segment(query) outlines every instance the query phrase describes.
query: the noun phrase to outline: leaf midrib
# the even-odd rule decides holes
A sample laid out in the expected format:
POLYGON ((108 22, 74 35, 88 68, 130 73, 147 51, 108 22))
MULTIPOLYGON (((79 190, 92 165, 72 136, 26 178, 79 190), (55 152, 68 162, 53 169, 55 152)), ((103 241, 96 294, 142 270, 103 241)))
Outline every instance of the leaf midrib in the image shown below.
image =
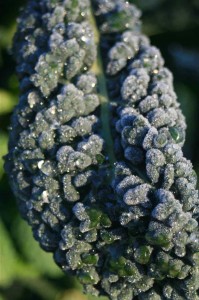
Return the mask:
POLYGON ((101 106, 100 116, 102 132, 101 132, 105 142, 105 148, 108 155, 108 159, 110 166, 110 179, 112 178, 114 170, 114 166, 116 162, 116 159, 114 151, 114 144, 111 132, 110 123, 110 101, 107 88, 105 71, 104 70, 103 66, 101 50, 100 45, 100 34, 95 17, 94 18, 94 13, 91 9, 90 20, 93 29, 95 42, 97 49, 97 57, 91 69, 91 73, 92 72, 96 75, 97 79, 98 86, 98 90, 100 101, 100 108, 101 106))

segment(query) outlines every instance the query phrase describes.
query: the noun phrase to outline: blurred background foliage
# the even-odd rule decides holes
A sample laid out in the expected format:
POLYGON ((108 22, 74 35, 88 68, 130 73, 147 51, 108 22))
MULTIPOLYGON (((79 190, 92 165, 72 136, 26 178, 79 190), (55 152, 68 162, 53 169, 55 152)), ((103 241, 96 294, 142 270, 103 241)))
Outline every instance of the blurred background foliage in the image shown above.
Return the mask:
MULTIPOLYGON (((85 296, 81 292, 81 287, 74 278, 64 275, 54 263, 50 254, 43 252, 32 238, 31 230, 20 217, 17 211, 16 204, 4 173, 2 156, 7 153, 8 129, 10 116, 18 98, 18 84, 15 72, 15 65, 11 53, 12 38, 16 27, 16 19, 20 8, 26 0, 1 0, 0 5, 0 300, 89 300, 98 298, 85 296)), ((153 44, 160 48, 167 65, 174 74, 174 82, 176 91, 188 124, 186 143, 184 149, 185 156, 192 160, 195 169, 199 175, 199 136, 198 132, 199 124, 199 41, 198 37, 199 27, 199 0, 129 0, 143 10, 143 24, 144 32, 149 35, 153 44)))

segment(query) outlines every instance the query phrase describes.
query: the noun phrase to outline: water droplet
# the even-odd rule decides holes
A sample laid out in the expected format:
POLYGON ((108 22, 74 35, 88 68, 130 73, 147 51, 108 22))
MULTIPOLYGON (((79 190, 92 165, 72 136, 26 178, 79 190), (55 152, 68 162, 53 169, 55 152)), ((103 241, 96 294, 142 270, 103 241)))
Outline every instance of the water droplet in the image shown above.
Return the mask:
POLYGON ((42 198, 44 203, 48 203, 49 202, 48 199, 48 192, 47 191, 43 191, 42 194, 42 198))
POLYGON ((171 136, 176 143, 181 143, 184 139, 184 137, 182 129, 177 127, 171 127, 170 126, 169 131, 171 135, 171 136))
POLYGON ((153 74, 158 74, 159 72, 159 70, 155 69, 153 72, 153 74))
POLYGON ((37 165, 38 165, 38 168, 41 169, 44 162, 44 160, 40 160, 37 165))

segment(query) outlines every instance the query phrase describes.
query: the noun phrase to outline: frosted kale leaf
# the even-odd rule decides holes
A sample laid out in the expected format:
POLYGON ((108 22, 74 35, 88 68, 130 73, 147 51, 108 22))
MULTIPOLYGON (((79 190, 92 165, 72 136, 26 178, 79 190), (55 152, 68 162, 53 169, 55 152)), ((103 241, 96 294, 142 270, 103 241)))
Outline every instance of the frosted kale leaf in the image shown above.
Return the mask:
POLYGON ((112 1, 102 0, 85 1, 75 0, 52 1, 48 0, 30 1, 20 16, 13 49, 17 64, 17 71, 20 82, 20 98, 12 117, 10 135, 9 152, 6 158, 5 168, 22 215, 32 227, 34 236, 44 250, 52 252, 56 263, 66 272, 76 276, 83 285, 85 291, 94 295, 105 295, 113 300, 152 299, 180 299, 197 300, 199 296, 198 278, 199 274, 199 239, 198 224, 199 202, 196 187, 196 176, 191 163, 183 157, 182 148, 185 138, 186 124, 173 89, 172 75, 168 69, 164 67, 164 61, 158 49, 151 46, 149 40, 141 33, 140 12, 136 7, 123 0, 112 1))

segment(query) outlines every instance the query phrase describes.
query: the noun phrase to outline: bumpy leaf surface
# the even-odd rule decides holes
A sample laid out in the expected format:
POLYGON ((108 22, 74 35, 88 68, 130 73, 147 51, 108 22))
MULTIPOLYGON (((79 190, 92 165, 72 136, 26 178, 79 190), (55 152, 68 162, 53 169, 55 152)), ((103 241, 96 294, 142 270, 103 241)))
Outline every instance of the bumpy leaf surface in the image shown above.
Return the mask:
POLYGON ((17 64, 17 71, 20 82, 20 100, 13 114, 10 131, 9 153, 6 158, 5 168, 10 180, 12 189, 18 201, 20 212, 32 228, 34 236, 44 250, 53 252, 55 261, 63 270, 78 277, 86 292, 96 295, 106 295, 113 300, 151 299, 199 300, 199 239, 198 222, 199 202, 196 187, 196 176, 189 161, 183 156, 182 147, 184 142, 186 125, 173 89, 172 75, 166 67, 158 49, 150 45, 149 40, 141 33, 140 12, 136 7, 123 0, 94 0, 90 2, 86 0, 30 0, 20 16, 14 42, 14 54, 17 64))

